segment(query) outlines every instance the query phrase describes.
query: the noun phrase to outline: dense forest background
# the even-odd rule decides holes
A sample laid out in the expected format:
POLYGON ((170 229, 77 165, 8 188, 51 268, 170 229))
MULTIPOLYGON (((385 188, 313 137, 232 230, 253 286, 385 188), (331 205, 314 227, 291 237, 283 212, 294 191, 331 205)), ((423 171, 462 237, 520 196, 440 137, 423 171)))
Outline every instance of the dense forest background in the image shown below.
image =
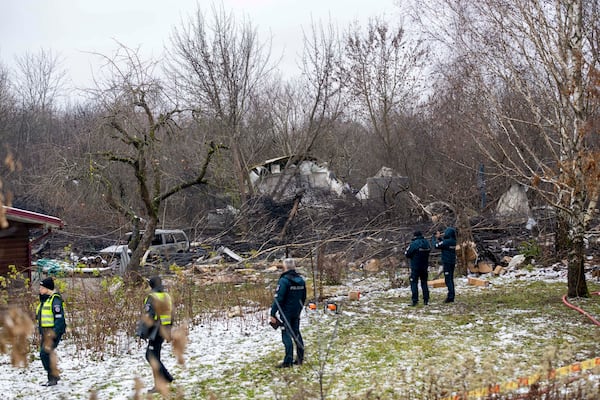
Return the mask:
MULTIPOLYGON (((176 27, 161 59, 140 59, 138 50, 116 42, 114 54, 99 54, 95 83, 85 88, 71 88, 60 57, 48 48, 19 55, 14 69, 0 63, 0 138, 4 161, 0 171, 4 204, 58 216, 66 222, 69 234, 90 238, 118 237, 138 223, 154 219, 156 227, 181 227, 195 237, 201 236, 209 211, 230 205, 240 210, 256 200, 248 181, 248 169, 268 159, 294 154, 322 159, 338 178, 357 191, 384 166, 408 178, 408 190, 425 205, 440 200, 452 206, 459 217, 491 212, 497 199, 515 182, 527 187, 532 206, 552 206, 561 211, 556 226, 565 228, 566 243, 582 243, 598 197, 597 144, 598 140, 599 42, 599 1, 478 1, 440 0, 402 10, 403 23, 373 16, 368 25, 335 26, 319 20, 305 30, 304 51, 298 61, 303 73, 293 78, 284 78, 269 51, 268 39, 258 37, 254 24, 218 7, 200 11, 176 27)), ((387 206, 384 216, 392 224, 404 213, 387 206)))

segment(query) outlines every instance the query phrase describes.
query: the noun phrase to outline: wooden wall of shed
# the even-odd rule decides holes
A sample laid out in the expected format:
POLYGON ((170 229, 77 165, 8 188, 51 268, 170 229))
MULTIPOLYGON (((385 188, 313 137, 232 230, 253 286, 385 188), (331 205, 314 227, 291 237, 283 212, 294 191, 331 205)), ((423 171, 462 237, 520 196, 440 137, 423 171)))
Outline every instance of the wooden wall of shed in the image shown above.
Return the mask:
POLYGON ((28 226, 23 223, 11 221, 9 228, 0 232, 0 276, 5 276, 8 274, 10 265, 15 265, 18 271, 24 273, 25 277, 30 278, 30 265, 29 234, 28 226))

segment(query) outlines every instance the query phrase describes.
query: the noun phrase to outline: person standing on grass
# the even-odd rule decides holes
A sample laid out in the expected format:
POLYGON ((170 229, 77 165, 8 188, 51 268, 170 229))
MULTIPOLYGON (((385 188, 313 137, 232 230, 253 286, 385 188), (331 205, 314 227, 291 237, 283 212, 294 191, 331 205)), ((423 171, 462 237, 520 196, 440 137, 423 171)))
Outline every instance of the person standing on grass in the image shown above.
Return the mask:
POLYGON ((270 322, 272 326, 280 325, 282 332, 282 340, 285 350, 285 356, 282 363, 276 366, 279 368, 290 368, 293 364, 302 365, 304 358, 304 345, 299 326, 300 324, 300 315, 306 300, 306 285, 304 279, 296 272, 294 259, 289 258, 283 259, 283 266, 284 270, 279 279, 274 300, 270 312, 270 322), (297 357, 295 362, 293 356, 294 343, 295 343, 297 357))
POLYGON ((170 295, 164 291, 162 280, 158 275, 147 280, 152 291, 146 297, 144 301, 144 311, 146 319, 151 321, 151 325, 148 336, 148 344, 145 356, 153 371, 154 383, 154 387, 147 392, 152 393, 164 392, 160 389, 165 387, 173 381, 172 376, 161 361, 161 348, 165 339, 170 340, 170 331, 172 324, 172 301, 170 295))
POLYGON ((452 227, 447 227, 444 232, 443 237, 440 231, 436 232, 435 237, 436 241, 434 245, 436 249, 441 249, 441 259, 443 267, 444 277, 448 292, 447 296, 444 302, 449 303, 454 302, 455 296, 455 290, 453 278, 456 262, 456 230, 452 227))
POLYGON ((405 252, 405 256, 410 259, 410 283, 412 295, 412 301, 411 306, 416 306, 418 303, 418 282, 420 279, 424 303, 427 306, 429 302, 429 292, 427 284, 429 256, 431 249, 429 241, 423 237, 422 231, 415 231, 411 243, 405 252))
POLYGON ((40 353, 40 358, 43 366, 47 374, 47 382, 41 384, 44 386, 56 386, 60 378, 55 351, 66 329, 66 323, 63 300, 59 292, 55 292, 55 285, 52 277, 48 277, 41 281, 39 289, 39 295, 40 303, 37 307, 36 312, 36 319, 38 323, 39 332, 41 336, 40 353))

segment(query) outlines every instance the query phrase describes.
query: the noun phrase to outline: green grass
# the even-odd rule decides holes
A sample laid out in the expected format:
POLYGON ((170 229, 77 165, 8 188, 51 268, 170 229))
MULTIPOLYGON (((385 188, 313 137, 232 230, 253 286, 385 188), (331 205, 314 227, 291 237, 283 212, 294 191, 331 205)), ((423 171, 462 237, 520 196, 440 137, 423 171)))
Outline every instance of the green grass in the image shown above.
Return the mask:
MULTIPOLYGON (((410 290, 400 289, 373 293, 354 302, 343 302, 340 315, 327 315, 320 312, 308 317, 308 324, 302 328, 306 347, 306 364, 299 368, 276 370, 272 367, 281 359, 282 349, 278 349, 261 362, 243 365, 237 370, 229 370, 223 377, 200 382, 199 398, 205 398, 210 393, 218 393, 217 398, 243 398, 314 399, 434 399, 450 393, 515 379, 587 359, 600 356, 599 327, 592 324, 583 316, 563 304, 562 297, 566 290, 566 283, 522 280, 497 280, 489 287, 458 286, 455 304, 442 304, 446 289, 434 289, 430 306, 406 307, 410 301, 410 290), (270 387, 273 393, 266 395, 256 387, 270 387)), ((574 301, 600 319, 600 295, 574 301)), ((589 283, 590 291, 600 290, 597 284, 589 283)))
MULTIPOLYGON (((325 314, 321 303, 317 312, 303 314, 303 335, 306 346, 305 366, 281 370, 273 367, 282 360, 283 348, 277 335, 271 351, 252 362, 229 363, 225 360, 206 365, 202 355, 186 360, 186 380, 178 384, 187 399, 416 399, 441 399, 450 394, 512 380, 600 356, 599 328, 584 316, 563 304, 562 298, 566 291, 566 283, 502 277, 490 278, 490 287, 467 286, 464 279, 457 278, 457 298, 454 304, 443 304, 446 288, 431 289, 430 306, 408 307, 411 291, 407 288, 376 291, 373 287, 386 287, 387 277, 383 275, 360 282, 367 288, 359 301, 346 300, 347 287, 328 287, 329 292, 342 294, 335 299, 341 311, 337 314, 325 314), (234 366, 219 374, 225 364, 234 366)), ((266 327, 267 310, 272 300, 272 291, 260 280, 253 284, 236 285, 232 284, 196 285, 188 277, 176 275, 170 286, 172 295, 182 306, 177 319, 192 315, 196 324, 202 323, 208 327, 216 321, 231 321, 231 329, 238 329, 238 322, 227 318, 230 307, 242 306, 247 314, 238 321, 243 325, 255 318, 266 327)), ((600 296, 593 295, 586 299, 571 299, 572 303, 600 319, 600 296)), ((76 326, 74 332, 82 335, 81 347, 86 336, 95 337, 88 325, 76 326)), ((142 293, 123 291, 125 298, 141 299, 142 293)), ((126 315, 139 314, 139 303, 135 301, 126 315)), ((590 292, 600 291, 598 282, 587 282, 590 292)), ((99 305, 104 309, 111 304, 112 296, 108 298, 99 305)), ((72 316, 79 303, 74 300, 71 304, 72 316)), ((90 303, 82 301, 81 307, 90 307, 90 303)), ((269 282, 276 281, 276 277, 268 277, 269 282)), ((555 400, 561 397, 550 397, 545 400, 555 400)))

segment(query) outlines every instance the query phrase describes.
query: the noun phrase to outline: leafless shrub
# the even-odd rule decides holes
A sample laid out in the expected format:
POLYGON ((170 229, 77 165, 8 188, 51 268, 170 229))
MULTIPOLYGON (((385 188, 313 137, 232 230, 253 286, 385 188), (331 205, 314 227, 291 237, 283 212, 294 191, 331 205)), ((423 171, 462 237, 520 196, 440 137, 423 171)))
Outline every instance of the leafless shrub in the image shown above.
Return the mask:
POLYGON ((68 335, 83 355, 87 353, 82 350, 87 350, 101 358, 110 354, 119 354, 124 348, 128 348, 133 340, 132 335, 135 329, 135 322, 139 319, 142 307, 142 302, 146 293, 144 287, 126 285, 121 278, 114 277, 102 279, 74 278, 68 280, 69 284, 63 295, 67 306, 66 310, 67 322, 69 327, 68 335))
POLYGON ((397 288, 405 286, 408 281, 399 276, 399 267, 401 266, 400 262, 398 258, 394 256, 383 258, 382 263, 382 268, 386 273, 388 277, 390 284, 391 288, 397 288))
POLYGON ((169 393, 170 387, 169 383, 163 376, 160 372, 160 364, 156 358, 151 357, 149 361, 151 366, 154 378, 155 386, 156 390, 165 398, 170 398, 169 393))
POLYGON ((188 337, 189 331, 187 323, 184 323, 173 329, 171 337, 172 337, 172 346, 173 352, 179 365, 185 365, 184 353, 188 342, 188 337))
POLYGON ((135 377, 134 380, 134 400, 142 400, 144 397, 142 393, 143 393, 144 385, 142 381, 139 377, 135 377))
POLYGON ((34 324, 28 314, 18 307, 11 306, 5 314, 0 327, 0 353, 6 353, 10 350, 11 360, 11 364, 16 367, 27 367, 28 364, 29 344, 28 338, 33 334, 34 328, 34 324))
POLYGON ((320 277, 324 284, 329 285, 337 285, 341 284, 346 273, 347 265, 342 253, 335 253, 334 254, 323 256, 322 269, 320 277))

